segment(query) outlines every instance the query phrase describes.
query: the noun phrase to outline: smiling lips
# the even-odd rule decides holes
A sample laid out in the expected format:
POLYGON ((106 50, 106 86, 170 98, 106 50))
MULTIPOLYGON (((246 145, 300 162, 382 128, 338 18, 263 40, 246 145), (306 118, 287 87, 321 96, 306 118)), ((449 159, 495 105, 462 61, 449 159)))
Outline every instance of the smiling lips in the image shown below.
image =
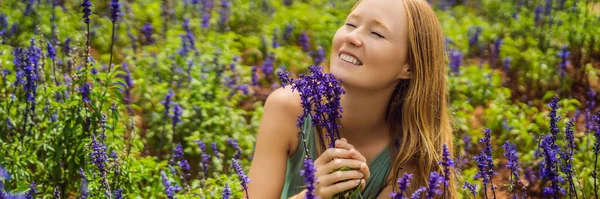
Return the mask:
POLYGON ((362 61, 361 63, 358 59, 351 55, 344 53, 340 53, 339 57, 341 58, 339 59, 343 59, 342 60, 355 65, 360 66, 362 65, 362 61))

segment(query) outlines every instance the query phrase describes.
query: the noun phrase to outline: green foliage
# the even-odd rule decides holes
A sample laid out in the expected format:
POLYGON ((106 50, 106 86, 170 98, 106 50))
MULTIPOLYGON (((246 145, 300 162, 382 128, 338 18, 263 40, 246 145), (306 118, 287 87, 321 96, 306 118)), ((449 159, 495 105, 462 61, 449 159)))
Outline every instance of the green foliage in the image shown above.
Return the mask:
MULTIPOLYGON (((0 24, 0 69, 2 73, 0 85, 0 166, 10 173, 10 180, 0 178, 5 192, 17 194, 28 191, 31 183, 36 182, 37 198, 50 198, 57 186, 62 198, 79 198, 85 185, 79 173, 80 169, 85 172, 90 198, 104 198, 108 188, 103 185, 102 172, 94 163, 92 135, 105 144, 106 155, 115 152, 116 160, 109 156, 105 162, 107 183, 111 193, 120 188, 127 198, 163 198, 167 197, 160 173, 164 170, 172 184, 182 188, 176 192, 176 198, 219 198, 226 182, 231 189, 233 198, 244 198, 239 180, 231 165, 231 159, 237 150, 226 142, 231 138, 237 140, 242 152, 240 162, 248 171, 265 98, 279 84, 275 74, 265 74, 262 67, 269 53, 275 53, 274 71, 286 70, 303 74, 313 62, 310 53, 302 52, 297 38, 303 31, 309 35, 311 52, 321 46, 329 56, 333 34, 344 22, 355 1, 330 0, 294 1, 290 7, 278 1, 232 0, 228 20, 221 25, 221 1, 215 1, 210 14, 209 27, 202 27, 204 11, 201 4, 193 4, 189 1, 161 1, 141 0, 121 2, 122 14, 116 26, 114 49, 110 49, 112 26, 109 3, 93 0, 90 28, 90 62, 86 65, 86 27, 82 20, 81 1, 60 1, 53 7, 49 1, 28 1, 33 4, 29 15, 24 15, 28 2, 5 1, 0 9, 8 24, 0 24), (29 48, 31 38, 42 51, 37 70, 35 109, 27 99, 25 85, 16 83, 21 69, 13 63, 15 48, 29 48), (188 172, 173 159, 173 150, 178 142, 183 146, 184 158, 192 169, 188 172), (47 41, 51 42, 58 53, 56 59, 47 58, 47 41), (173 123, 174 103, 182 107, 180 123, 173 123), (202 154, 209 154, 208 173, 203 173, 202 154), (175 93, 167 110, 163 102, 170 89, 175 93), (90 83, 89 102, 84 102, 81 90, 90 83), (193 36, 193 44, 186 39, 188 33, 183 26, 184 19, 189 19, 189 34, 193 36), (148 38, 142 30, 146 22, 153 26, 153 32, 148 38), (293 27, 287 40, 282 37, 288 24, 293 27), (253 84, 252 66, 257 68, 257 85, 253 84), (112 52, 114 64, 109 74, 107 67, 112 52), (71 53, 65 52, 67 38, 71 39, 71 53), (197 140, 206 142, 206 151, 198 147, 197 140), (221 155, 215 156, 211 146, 213 142, 221 155), (274 33, 280 46, 274 49, 274 33)), ((433 5, 449 43, 445 45, 464 54, 458 73, 449 72, 448 87, 456 138, 456 157, 469 160, 459 164, 460 183, 472 180, 477 171, 472 156, 482 148, 477 142, 482 136, 482 128, 493 129, 493 144, 496 169, 501 173, 495 181, 502 193, 510 192, 503 184, 508 183, 501 144, 506 140, 516 143, 523 169, 538 175, 541 158, 536 156, 539 139, 550 131, 547 105, 555 95, 561 97, 558 113, 563 118, 557 123, 563 133, 569 117, 575 117, 575 147, 573 171, 582 187, 577 189, 580 196, 593 196, 594 155, 591 151, 596 140, 584 124, 591 119, 583 112, 597 113, 599 104, 589 109, 586 102, 600 100, 586 96, 588 90, 600 91, 599 68, 600 30, 596 25, 599 17, 597 11, 598 3, 566 0, 563 9, 555 5, 550 15, 541 14, 535 22, 535 8, 546 4, 542 1, 529 1, 521 6, 517 1, 483 0, 444 6, 450 1, 434 1, 433 5), (562 58, 557 55, 564 45, 568 45, 568 64, 561 68, 562 58), (482 27, 477 43, 470 45, 470 31, 475 27, 482 27), (510 68, 504 69, 504 58, 511 58, 510 68), (497 53, 494 42, 500 38, 502 42, 497 53)), ((525 182, 528 196, 541 198, 544 184, 540 181, 525 182)), ((565 146, 565 135, 561 134, 556 144, 565 146)))

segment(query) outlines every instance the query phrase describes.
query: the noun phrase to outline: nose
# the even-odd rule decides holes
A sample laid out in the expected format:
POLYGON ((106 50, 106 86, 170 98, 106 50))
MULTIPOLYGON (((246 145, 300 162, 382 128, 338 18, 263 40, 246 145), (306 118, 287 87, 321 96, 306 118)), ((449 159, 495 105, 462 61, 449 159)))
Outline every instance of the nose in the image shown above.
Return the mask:
POLYGON ((363 46, 362 45, 362 41, 358 34, 359 30, 358 32, 356 29, 352 31, 347 33, 345 37, 345 42, 348 43, 349 43, 357 47, 363 46))

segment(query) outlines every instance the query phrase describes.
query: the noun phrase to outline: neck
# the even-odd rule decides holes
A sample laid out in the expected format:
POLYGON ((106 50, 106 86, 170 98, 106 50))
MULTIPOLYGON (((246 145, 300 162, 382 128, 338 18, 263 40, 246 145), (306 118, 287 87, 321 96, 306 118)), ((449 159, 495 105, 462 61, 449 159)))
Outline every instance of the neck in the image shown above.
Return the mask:
POLYGON ((362 89, 357 89, 348 87, 344 87, 346 94, 342 95, 340 101, 343 109, 342 118, 340 118, 340 123, 341 127, 340 132, 340 136, 346 138, 349 142, 356 141, 364 142, 366 137, 368 140, 379 139, 389 135, 389 123, 385 120, 387 105, 394 89, 394 87, 373 91, 369 91, 362 89))

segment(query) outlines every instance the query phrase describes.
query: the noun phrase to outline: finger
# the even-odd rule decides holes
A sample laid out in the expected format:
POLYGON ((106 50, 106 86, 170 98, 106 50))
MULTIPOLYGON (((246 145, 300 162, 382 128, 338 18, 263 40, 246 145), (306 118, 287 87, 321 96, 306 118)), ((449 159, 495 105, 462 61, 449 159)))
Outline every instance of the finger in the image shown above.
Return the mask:
POLYGON ((329 193, 332 195, 342 192, 346 190, 351 189, 359 185, 364 186, 364 180, 362 179, 358 179, 356 180, 351 180, 343 182, 337 183, 333 185, 321 188, 321 192, 324 193, 329 193))
POLYGON ((329 186, 335 183, 348 180, 362 179, 365 175, 361 172, 356 170, 353 170, 349 171, 337 171, 319 178, 320 185, 325 186, 329 186))
POLYGON ((330 173, 343 167, 346 167, 350 169, 359 170, 364 163, 360 161, 351 159, 335 159, 322 166, 318 167, 317 166, 316 176, 317 174, 321 175, 325 175, 330 173))
POLYGON ((366 158, 359 152, 357 151, 353 145, 349 144, 345 138, 341 138, 341 139, 335 141, 336 148, 343 148, 349 150, 351 158, 363 161, 364 162, 366 162, 366 158))
POLYGON ((322 165, 323 165, 331 161, 335 158, 344 158, 351 159, 350 154, 349 156, 348 150, 344 149, 333 148, 329 148, 318 157, 315 161, 315 166, 322 165))
POLYGON ((354 149, 354 146, 348 143, 346 139, 344 138, 342 138, 335 141, 336 148, 343 148, 348 150, 353 149, 354 149))
POLYGON ((365 175, 364 179, 368 179, 370 176, 370 170, 367 164, 366 163, 362 163, 360 166, 360 169, 359 170, 365 175))
POLYGON ((350 157, 353 159, 360 160, 358 161, 366 162, 366 158, 358 151, 355 149, 350 149, 349 152, 350 157))

